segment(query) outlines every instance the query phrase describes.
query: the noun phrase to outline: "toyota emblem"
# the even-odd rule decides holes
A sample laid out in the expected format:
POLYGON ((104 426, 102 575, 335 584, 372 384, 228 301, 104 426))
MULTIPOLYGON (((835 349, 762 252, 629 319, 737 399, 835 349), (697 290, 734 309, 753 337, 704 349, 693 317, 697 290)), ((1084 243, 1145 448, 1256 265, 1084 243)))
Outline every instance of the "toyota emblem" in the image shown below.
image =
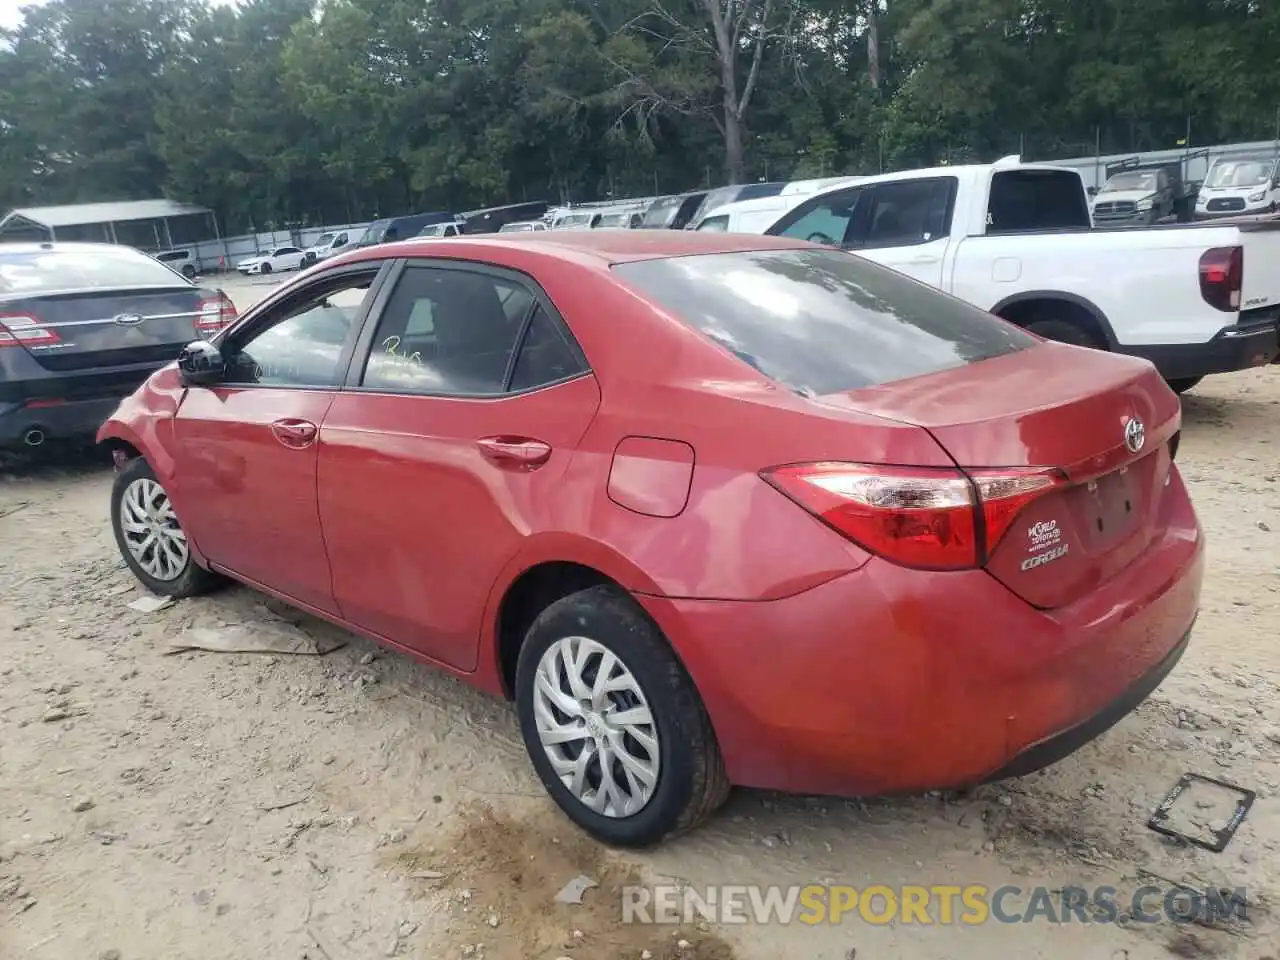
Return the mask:
POLYGON ((1141 451, 1145 443, 1145 426, 1137 417, 1128 419, 1124 426, 1124 440, 1126 448, 1132 453, 1136 454, 1141 451))

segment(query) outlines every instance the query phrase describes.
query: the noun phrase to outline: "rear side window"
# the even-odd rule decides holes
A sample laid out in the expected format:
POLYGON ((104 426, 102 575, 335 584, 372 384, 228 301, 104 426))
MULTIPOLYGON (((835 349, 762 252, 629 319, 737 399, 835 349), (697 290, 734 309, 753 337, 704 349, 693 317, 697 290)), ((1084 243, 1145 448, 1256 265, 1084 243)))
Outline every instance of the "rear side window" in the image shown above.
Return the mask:
POLYGON ((927 374, 1002 355, 1035 345, 1037 339, 973 306, 872 262, 840 251, 807 249, 727 253, 623 263, 613 267, 619 278, 768 377, 804 395, 815 396, 842 392, 927 374))
POLYGON ((432 396, 491 395, 534 389, 584 373, 586 368, 562 325, 545 311, 525 285, 486 273, 414 265, 405 270, 381 315, 360 384, 367 389, 432 396))
POLYGON ((0 251, 0 293, 37 294, 62 290, 165 286, 183 285, 185 281, 170 268, 152 258, 121 247, 103 244, 103 249, 90 252, 45 250, 17 253, 0 251))
POLYGON ((987 235, 1028 231, 1086 229, 1092 226, 1086 191, 1078 174, 1065 170, 1007 170, 993 174, 989 198, 986 231, 987 235))
POLYGON ((955 178, 935 179, 912 179, 882 184, 871 188, 868 206, 868 222, 866 235, 860 246, 875 248, 910 245, 930 242, 948 236, 957 182, 955 178))

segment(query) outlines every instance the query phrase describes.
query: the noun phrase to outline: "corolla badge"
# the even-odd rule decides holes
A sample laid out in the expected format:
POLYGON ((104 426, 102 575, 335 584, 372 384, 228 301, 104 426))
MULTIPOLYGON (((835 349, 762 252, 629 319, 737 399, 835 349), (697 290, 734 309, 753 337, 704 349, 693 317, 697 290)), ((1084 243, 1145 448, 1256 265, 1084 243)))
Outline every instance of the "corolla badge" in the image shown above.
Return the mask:
POLYGON ((1141 420, 1135 417, 1127 420, 1124 425, 1124 442, 1126 447, 1130 452, 1135 454, 1141 451, 1145 443, 1145 426, 1141 420))
POLYGON ((135 326, 143 322, 143 316, 136 314, 120 314, 112 317, 112 322, 118 325, 127 326, 135 326))

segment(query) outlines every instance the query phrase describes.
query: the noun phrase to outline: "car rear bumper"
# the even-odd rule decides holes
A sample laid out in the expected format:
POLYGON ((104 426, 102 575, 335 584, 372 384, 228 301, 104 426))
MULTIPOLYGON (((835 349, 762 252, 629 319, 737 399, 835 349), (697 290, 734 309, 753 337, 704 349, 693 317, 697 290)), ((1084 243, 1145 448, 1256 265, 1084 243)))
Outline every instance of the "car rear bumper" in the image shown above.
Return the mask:
POLYGON ((1177 665, 1190 642, 1191 632, 1190 628, 1182 638, 1156 666, 1138 679, 1102 710, 1075 726, 1027 748, 1015 756, 1010 762, 986 779, 993 781, 1024 776, 1049 766, 1068 756, 1107 731, 1135 709, 1151 694, 1177 665))
POLYGON ((1174 472, 1172 521, 1161 539, 1122 574, 1078 602, 1052 611, 1039 611, 1016 597, 985 571, 943 572, 907 571, 880 560, 792 598, 767 602, 727 602, 639 596, 639 600, 671 640, 703 697, 721 746, 731 781, 740 785, 807 793, 858 796, 966 786, 1027 771, 1057 760, 1107 729, 1148 695, 1176 663, 1197 614, 1203 567, 1202 534, 1180 478, 1174 472))
POLYGON ((1119 346, 1120 352, 1150 360, 1166 379, 1183 379, 1236 371, 1275 362, 1280 355, 1280 323, 1275 317, 1225 328, 1207 343, 1166 345, 1119 346))
POLYGON ((103 422, 115 412, 126 392, 119 395, 60 401, 0 402, 0 447, 38 446, 47 440, 84 439, 93 437, 103 422))

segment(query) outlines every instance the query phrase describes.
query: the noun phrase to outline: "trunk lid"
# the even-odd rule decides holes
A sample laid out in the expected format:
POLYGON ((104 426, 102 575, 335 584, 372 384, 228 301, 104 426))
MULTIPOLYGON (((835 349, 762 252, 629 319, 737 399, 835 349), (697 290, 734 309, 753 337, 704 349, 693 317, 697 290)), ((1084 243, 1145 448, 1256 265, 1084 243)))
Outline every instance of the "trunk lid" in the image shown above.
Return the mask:
POLYGON ((1043 469, 1054 471, 1061 481, 1025 506, 987 558, 987 570, 1020 597, 1040 608, 1064 606, 1089 592, 1135 561, 1161 532, 1160 508, 1180 426, 1180 402, 1149 363, 1093 350, 1056 344, 1043 344, 1027 350, 933 374, 822 398, 822 403, 916 425, 928 430, 961 468, 970 471, 1043 469))
POLYGON ((101 289, 40 294, 0 300, 0 323, 46 370, 60 372, 151 362, 160 365, 174 359, 184 345, 196 338, 214 333, 234 316, 234 308, 221 292, 177 283, 171 288, 101 289))

